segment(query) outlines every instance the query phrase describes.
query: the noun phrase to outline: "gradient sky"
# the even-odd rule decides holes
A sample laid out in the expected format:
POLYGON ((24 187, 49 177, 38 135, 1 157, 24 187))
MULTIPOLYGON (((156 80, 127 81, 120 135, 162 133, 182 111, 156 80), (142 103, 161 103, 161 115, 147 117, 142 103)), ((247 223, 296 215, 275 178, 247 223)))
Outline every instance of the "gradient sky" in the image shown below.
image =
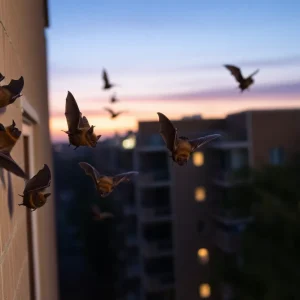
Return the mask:
POLYGON ((300 107, 300 1, 199 1, 153 0, 149 1, 135 0, 128 1, 98 0, 81 1, 75 0, 49 0, 50 27, 47 31, 50 99, 51 118, 50 123, 53 140, 67 140, 67 136, 59 130, 68 130, 64 114, 66 94, 68 90, 72 92, 83 114, 87 116, 91 124, 96 125, 96 133, 105 136, 130 129, 137 129, 137 120, 157 120, 156 111, 164 112, 170 119, 177 119, 187 115, 200 114, 204 117, 223 117, 229 113, 247 109, 283 107, 300 107), (244 76, 259 68, 260 72, 255 77, 255 83, 250 90, 240 94, 235 81, 228 71, 221 65, 225 63, 241 66, 244 76), (103 106, 109 106, 108 100, 115 91, 121 102, 111 105, 115 110, 129 110, 115 120, 110 120, 107 112, 103 111, 103 106), (111 91, 102 91, 102 67, 107 68, 111 81, 121 85, 111 91))

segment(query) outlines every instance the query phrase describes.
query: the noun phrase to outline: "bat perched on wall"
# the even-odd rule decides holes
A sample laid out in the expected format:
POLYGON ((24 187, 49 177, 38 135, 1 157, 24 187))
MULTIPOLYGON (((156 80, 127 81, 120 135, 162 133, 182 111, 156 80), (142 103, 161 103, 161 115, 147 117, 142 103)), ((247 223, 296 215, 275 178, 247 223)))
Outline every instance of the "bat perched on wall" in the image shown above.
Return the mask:
POLYGON ((52 193, 46 193, 44 192, 46 188, 50 186, 51 182, 51 173, 49 168, 47 164, 44 164, 44 165, 43 169, 39 170, 37 174, 34 176, 26 183, 25 188, 23 192, 23 195, 18 195, 22 197, 23 197, 23 203, 17 204, 20 206, 22 205, 27 207, 31 209, 31 211, 35 211, 36 209, 41 207, 46 203, 47 199, 51 194, 52 193))
POLYGON ((11 151, 14 146, 21 135, 21 131, 14 125, 16 125, 14 121, 12 121, 12 125, 10 125, 6 127, 4 127, 4 125, 0 123, 0 168, 3 168, 12 173, 20 177, 25 179, 26 178, 26 174, 25 173, 20 167, 13 159, 10 154, 11 151))
POLYGON ((160 127, 159 131, 169 151, 171 152, 173 161, 177 163, 178 165, 182 166, 187 163, 188 159, 189 159, 192 152, 215 139, 220 137, 222 135, 218 134, 209 135, 191 140, 186 137, 182 136, 178 137, 177 134, 177 129, 173 125, 169 119, 162 113, 158 112, 160 127))
POLYGON ((114 215, 112 213, 106 212, 101 212, 98 206, 96 205, 94 205, 91 207, 92 211, 93 215, 94 215, 93 219, 96 221, 102 221, 106 219, 114 218, 114 215))
POLYGON ((122 113, 127 112, 125 111, 115 112, 111 109, 105 107, 104 109, 110 113, 111 115, 111 119, 113 119, 120 115, 122 113))
MULTIPOLYGON (((9 84, 7 85, 0 86, 0 108, 6 107, 8 105, 14 103, 17 98, 21 96, 21 92, 24 86, 24 79, 22 76, 17 80, 11 80, 9 84)), ((3 77, 2 81, 4 79, 3 77)))
POLYGON ((98 171, 92 166, 89 164, 85 162, 80 162, 79 164, 81 168, 85 171, 86 175, 91 176, 94 182, 96 188, 101 197, 107 197, 121 182, 126 181, 130 181, 130 179, 133 175, 137 175, 139 173, 134 171, 133 171, 116 175, 117 176, 110 176, 100 175, 98 171))
POLYGON ((75 146, 74 150, 76 150, 79 146, 96 147, 98 141, 101 135, 97 136, 94 132, 94 126, 90 126, 88 120, 84 115, 82 118, 82 114, 79 109, 75 99, 71 92, 68 93, 66 100, 65 114, 68 125, 68 131, 62 131, 67 133, 69 138, 70 146, 71 144, 75 146))
POLYGON ((259 71, 259 69, 256 70, 256 71, 246 78, 244 78, 241 72, 240 68, 237 67, 232 65, 224 65, 224 67, 228 69, 234 77, 239 84, 238 88, 239 87, 241 91, 242 92, 247 89, 254 83, 254 79, 252 77, 258 73, 259 71))
POLYGON ((117 85, 112 83, 109 80, 108 74, 107 73, 105 69, 103 69, 102 76, 104 83, 103 89, 106 90, 111 88, 115 86, 117 85))

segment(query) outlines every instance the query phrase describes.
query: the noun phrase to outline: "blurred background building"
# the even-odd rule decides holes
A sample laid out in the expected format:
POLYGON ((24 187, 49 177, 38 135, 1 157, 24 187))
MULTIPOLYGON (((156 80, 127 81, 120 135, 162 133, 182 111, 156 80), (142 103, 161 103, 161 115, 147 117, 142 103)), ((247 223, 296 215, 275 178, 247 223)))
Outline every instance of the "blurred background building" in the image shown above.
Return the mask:
MULTIPOLYGON (((14 120, 18 128, 22 131, 22 135, 12 151, 12 156, 17 162, 31 177, 47 163, 52 171, 52 155, 49 128, 46 47, 45 30, 48 26, 48 15, 47 0, 14 1, 0 0, 0 72, 6 77, 2 84, 8 84, 11 79, 17 79, 23 75, 25 83, 21 98, 16 99, 15 103, 1 110, 0 115, 1 123, 7 126, 14 120)), ((25 300, 54 300, 58 299, 56 245, 54 198, 54 179, 49 190, 52 194, 47 203, 44 207, 32 213, 24 207, 17 206, 23 199, 17 195, 22 194, 24 187, 24 180, 4 170, 4 182, 1 183, 0 206, 0 298, 4 300, 20 299, 25 300)))

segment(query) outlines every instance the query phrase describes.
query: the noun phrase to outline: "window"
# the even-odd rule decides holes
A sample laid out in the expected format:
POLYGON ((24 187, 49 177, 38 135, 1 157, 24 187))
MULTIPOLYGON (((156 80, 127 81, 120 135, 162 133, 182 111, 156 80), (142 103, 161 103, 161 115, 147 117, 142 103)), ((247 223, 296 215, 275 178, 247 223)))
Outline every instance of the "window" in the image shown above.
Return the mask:
POLYGON ((208 263, 209 259, 209 253, 207 249, 205 248, 200 248, 198 251, 198 259, 201 264, 204 264, 208 263))
POLYGON ((210 285, 205 283, 206 284, 201 284, 199 287, 199 296, 202 298, 209 298, 211 294, 211 290, 210 285))
POLYGON ((199 202, 204 201, 206 197, 206 192, 204 187, 197 187, 195 190, 195 200, 199 202))
POLYGON ((194 152, 193 155, 193 164, 197 167, 199 167, 203 165, 204 163, 204 156, 202 152, 194 152))
POLYGON ((281 147, 271 148, 269 155, 269 160, 272 165, 280 165, 284 163, 284 149, 281 147))

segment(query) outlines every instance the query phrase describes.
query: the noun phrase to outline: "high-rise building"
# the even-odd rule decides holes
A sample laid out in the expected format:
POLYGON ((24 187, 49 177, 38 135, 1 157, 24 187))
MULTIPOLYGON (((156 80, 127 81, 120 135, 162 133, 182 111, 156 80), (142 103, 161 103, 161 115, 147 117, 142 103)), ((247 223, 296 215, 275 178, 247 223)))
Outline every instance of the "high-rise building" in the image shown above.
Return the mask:
MULTIPOLYGON (((18 129, 23 132, 12 151, 11 155, 26 173, 31 177, 37 173, 47 163, 52 171, 52 160, 51 145, 48 122, 49 118, 48 105, 47 72, 45 30, 48 26, 47 0, 17 1, 0 0, 0 72, 6 77, 0 85, 8 84, 11 79, 19 79, 22 75, 25 82, 21 97, 12 104, 0 110, 1 122, 4 126, 8 126, 14 120, 18 129)), ((58 300, 57 287, 56 242, 54 219, 54 205, 53 180, 49 191, 51 195, 44 207, 32 212, 23 206, 17 206, 23 199, 17 195, 23 193, 25 183, 24 180, 4 170, 4 179, 1 184, 0 209, 0 299, 7 300, 19 299, 26 300, 58 300)))

